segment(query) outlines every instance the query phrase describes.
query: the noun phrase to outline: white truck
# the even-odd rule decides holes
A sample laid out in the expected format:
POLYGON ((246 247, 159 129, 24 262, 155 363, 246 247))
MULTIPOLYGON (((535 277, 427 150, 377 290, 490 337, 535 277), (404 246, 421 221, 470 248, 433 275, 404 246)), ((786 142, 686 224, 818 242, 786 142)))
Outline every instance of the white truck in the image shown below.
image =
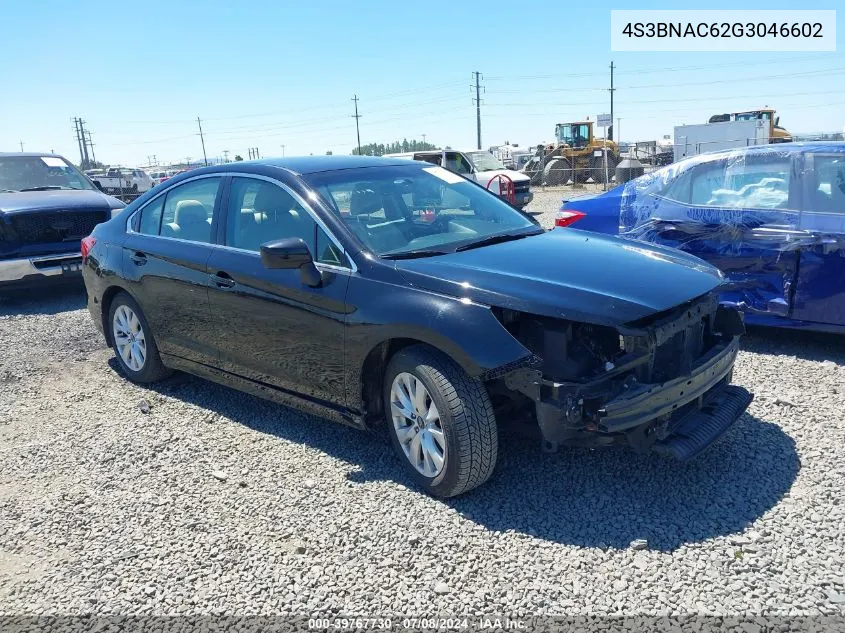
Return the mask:
POLYGON ((708 152, 744 147, 752 145, 763 145, 769 143, 770 129, 764 120, 736 120, 712 123, 675 126, 674 131, 674 161, 676 162, 684 158, 708 152))
POLYGON ((428 162, 445 168, 479 184, 505 199, 506 193, 503 181, 511 180, 514 186, 513 206, 522 209, 533 200, 533 194, 530 190, 530 177, 523 173, 507 169, 489 151, 483 150, 430 150, 386 155, 386 157, 405 158, 428 162))
POLYGON ((128 195, 144 193, 154 186, 152 179, 147 173, 139 169, 135 169, 118 167, 111 167, 102 175, 92 177, 93 182, 101 191, 113 195, 128 195))

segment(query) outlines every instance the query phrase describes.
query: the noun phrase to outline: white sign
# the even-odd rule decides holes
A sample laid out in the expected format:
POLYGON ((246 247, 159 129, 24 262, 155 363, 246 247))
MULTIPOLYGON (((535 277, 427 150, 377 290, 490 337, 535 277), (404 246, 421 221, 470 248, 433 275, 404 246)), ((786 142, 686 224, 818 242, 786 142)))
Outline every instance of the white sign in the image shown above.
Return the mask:
POLYGON ((598 114, 597 117, 597 123, 598 127, 606 128, 612 125, 611 114, 598 114))
POLYGON ((836 51, 836 35, 837 21, 836 10, 800 9, 780 10, 745 9, 739 10, 611 10, 611 51, 709 52, 720 51, 744 52, 759 51, 781 52, 812 51, 836 51))

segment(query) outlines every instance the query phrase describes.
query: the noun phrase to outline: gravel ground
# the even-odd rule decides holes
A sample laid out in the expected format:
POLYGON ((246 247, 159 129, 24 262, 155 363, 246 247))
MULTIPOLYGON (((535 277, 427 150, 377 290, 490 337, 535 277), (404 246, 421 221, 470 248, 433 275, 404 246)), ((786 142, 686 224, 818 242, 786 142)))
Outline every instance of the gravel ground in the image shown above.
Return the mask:
POLYGON ((602 186, 591 183, 587 183, 576 187, 570 186, 533 188, 534 198, 525 210, 535 216, 546 229, 554 227, 555 216, 560 207, 563 200, 590 193, 600 192, 603 190, 602 186))
POLYGON ((840 614, 845 607, 845 355, 841 338, 760 331, 747 336, 734 379, 758 394, 747 413, 716 445, 692 463, 680 464, 621 450, 542 452, 533 440, 504 436, 497 470, 486 486, 453 501, 434 500, 411 487, 385 438, 343 427, 191 377, 179 375, 149 390, 120 378, 114 359, 90 321, 81 291, 0 298, 0 613, 13 614, 413 614, 424 617, 439 614, 840 614))

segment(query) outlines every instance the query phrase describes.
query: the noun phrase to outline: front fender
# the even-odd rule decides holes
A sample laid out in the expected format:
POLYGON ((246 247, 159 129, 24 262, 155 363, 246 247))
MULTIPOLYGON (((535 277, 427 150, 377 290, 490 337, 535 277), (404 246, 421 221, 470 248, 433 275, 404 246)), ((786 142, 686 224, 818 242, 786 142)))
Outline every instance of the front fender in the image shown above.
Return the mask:
POLYGON ((483 377, 504 366, 510 366, 532 359, 531 352, 515 339, 498 320, 489 307, 463 299, 438 294, 424 290, 353 278, 350 282, 348 297, 366 297, 365 301, 354 307, 348 319, 347 342, 347 359, 350 370, 350 386, 360 385, 360 371, 369 353, 380 344, 393 339, 413 339, 431 345, 451 357, 471 376, 483 377))

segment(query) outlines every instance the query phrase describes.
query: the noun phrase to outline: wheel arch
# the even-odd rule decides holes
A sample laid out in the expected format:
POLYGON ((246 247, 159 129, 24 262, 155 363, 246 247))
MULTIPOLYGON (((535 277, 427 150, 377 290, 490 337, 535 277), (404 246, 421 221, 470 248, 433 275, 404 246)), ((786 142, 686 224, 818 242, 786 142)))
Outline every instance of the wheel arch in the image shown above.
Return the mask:
POLYGON ((103 333, 109 346, 113 345, 111 330, 108 318, 112 302, 117 295, 123 292, 130 296, 134 301, 140 305, 137 299, 130 291, 123 287, 118 285, 111 285, 103 291, 100 306, 100 316, 103 329, 103 333))

